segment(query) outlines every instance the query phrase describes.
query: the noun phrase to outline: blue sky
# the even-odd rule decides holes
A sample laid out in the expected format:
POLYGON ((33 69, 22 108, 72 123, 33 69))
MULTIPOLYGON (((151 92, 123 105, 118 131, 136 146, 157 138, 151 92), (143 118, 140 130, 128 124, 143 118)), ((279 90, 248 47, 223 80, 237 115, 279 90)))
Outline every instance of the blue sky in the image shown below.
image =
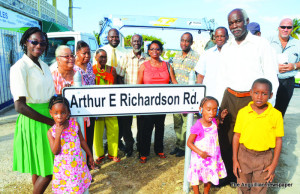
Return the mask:
MULTIPOLYGON (((235 8, 242 8, 246 11, 251 22, 257 22, 261 25, 262 36, 267 38, 277 33, 277 28, 280 20, 287 17, 292 18, 300 18, 300 0, 288 0, 284 1, 280 0, 188 0, 184 1, 170 0, 154 0, 150 1, 126 0, 113 0, 109 1, 97 0, 73 0, 73 7, 80 7, 80 9, 73 9, 74 17, 74 30, 79 31, 92 33, 94 31, 99 31, 99 22, 104 16, 113 15, 128 15, 151 16, 176 17, 191 18, 200 18, 215 19, 216 27, 221 26, 228 28, 227 20, 227 16, 230 11, 235 8)), ((137 33, 152 35, 162 38, 166 43, 166 48, 179 48, 179 41, 182 31, 160 30, 125 29, 120 31, 125 35, 137 33)), ((57 2, 59 10, 66 14, 68 13, 68 0, 59 0, 57 2)), ((51 3, 53 1, 49 0, 47 1, 51 3)))

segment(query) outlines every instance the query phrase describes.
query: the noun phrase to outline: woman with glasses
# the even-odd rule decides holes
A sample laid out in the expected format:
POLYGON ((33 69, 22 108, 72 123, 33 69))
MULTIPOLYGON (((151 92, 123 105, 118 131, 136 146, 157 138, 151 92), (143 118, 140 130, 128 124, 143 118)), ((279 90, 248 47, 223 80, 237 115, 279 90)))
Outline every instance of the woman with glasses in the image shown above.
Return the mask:
MULTIPOLYGON (((82 77, 85 86, 86 85, 95 85, 95 76, 93 72, 93 68, 90 62, 91 56, 90 48, 88 44, 81 40, 77 42, 76 51, 76 56, 74 69, 75 71, 79 71, 82 77)), ((91 117, 89 118, 90 122, 90 124, 88 127, 86 121, 84 125, 85 132, 86 134, 85 139, 91 152, 93 153, 93 143, 94 133, 95 117, 91 117)), ((88 162, 88 157, 87 160, 88 162)), ((90 166, 89 167, 91 170, 90 166)))
POLYGON ((58 65, 57 69, 52 72, 52 75, 54 83, 56 94, 62 94, 62 90, 64 87, 68 87, 74 84, 73 78, 75 73, 74 66, 75 58, 71 50, 68 46, 64 45, 60 45, 55 51, 56 59, 58 65))
POLYGON ((50 127, 55 124, 49 113, 48 106, 50 98, 55 94, 54 86, 49 68, 40 58, 43 53, 47 53, 48 39, 46 34, 36 27, 31 27, 23 34, 20 41, 20 45, 24 53, 23 57, 14 64, 10 70, 10 87, 14 100, 15 110, 20 113, 16 123, 16 127, 14 137, 14 146, 13 171, 17 171, 23 173, 29 173, 32 175, 33 193, 43 193, 52 179, 53 169, 53 157, 47 137, 47 132, 50 127))
MULTIPOLYGON (((173 84, 177 84, 173 70, 166 62, 161 60, 160 57, 163 50, 163 46, 161 42, 157 40, 153 40, 148 46, 148 53, 151 58, 150 60, 143 63, 140 67, 138 73, 138 77, 137 84, 169 84, 171 79, 173 84)), ((160 115, 150 115, 140 116, 141 120, 141 131, 139 134, 139 146, 138 146, 140 161, 142 163, 146 163, 146 162, 150 152, 151 138, 153 129, 155 126, 155 131, 154 150, 156 154, 161 158, 166 158, 166 157, 163 151, 164 125, 166 114, 160 115)))

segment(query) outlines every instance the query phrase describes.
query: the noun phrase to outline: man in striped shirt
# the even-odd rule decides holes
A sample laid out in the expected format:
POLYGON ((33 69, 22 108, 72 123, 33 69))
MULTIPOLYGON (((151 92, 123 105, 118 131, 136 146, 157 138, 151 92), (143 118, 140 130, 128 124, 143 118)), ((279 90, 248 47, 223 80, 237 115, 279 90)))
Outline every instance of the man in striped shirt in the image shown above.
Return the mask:
MULTIPOLYGON (((191 47, 193 43, 193 37, 191 33, 187 32, 181 36, 180 42, 180 46, 182 50, 182 52, 178 52, 174 58, 173 61, 173 67, 178 84, 183 84, 187 85, 189 81, 189 75, 191 71, 193 71, 199 59, 199 54, 195 51, 191 49, 191 47)), ((183 114, 173 114, 174 124, 174 128, 176 135, 176 144, 174 150, 169 153, 172 155, 176 154, 176 157, 180 157, 184 156, 185 152, 185 144, 186 140, 185 135, 186 137, 186 132, 187 116, 183 114)))
MULTIPOLYGON (((141 35, 137 34, 136 34, 132 36, 131 41, 131 45, 133 49, 131 52, 130 52, 124 57, 122 59, 119 66, 116 69, 118 76, 125 79, 118 79, 118 83, 121 84, 130 84, 132 85, 136 84, 137 80, 138 70, 141 64, 146 60, 146 56, 141 50, 141 48, 143 44, 143 39, 141 35)), ((133 147, 134 141, 131 129, 132 121, 133 120, 133 116, 120 116, 118 117, 119 129, 119 144, 123 144, 122 143, 121 137, 122 139, 122 136, 125 142, 125 152, 127 157, 131 156, 133 152, 133 147)), ((139 132, 139 119, 137 115, 137 124, 138 130, 139 132)), ((139 141, 138 132, 137 136, 137 146, 139 141)))

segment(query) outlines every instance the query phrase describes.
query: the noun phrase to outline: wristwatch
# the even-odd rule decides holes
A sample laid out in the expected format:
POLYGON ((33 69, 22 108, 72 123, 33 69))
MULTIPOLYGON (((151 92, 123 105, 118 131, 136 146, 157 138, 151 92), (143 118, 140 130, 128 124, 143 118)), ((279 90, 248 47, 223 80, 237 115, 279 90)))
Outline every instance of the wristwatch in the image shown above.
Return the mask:
POLYGON ((294 71, 295 69, 296 71, 297 67, 296 63, 292 64, 294 65, 294 71))

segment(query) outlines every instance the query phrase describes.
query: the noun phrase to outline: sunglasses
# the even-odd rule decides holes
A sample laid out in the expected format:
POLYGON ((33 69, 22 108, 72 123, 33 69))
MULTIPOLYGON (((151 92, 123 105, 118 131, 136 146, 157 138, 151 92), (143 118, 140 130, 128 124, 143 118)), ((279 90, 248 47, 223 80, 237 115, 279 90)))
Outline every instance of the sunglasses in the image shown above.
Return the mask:
POLYGON ((47 42, 40 42, 33 40, 35 41, 31 40, 26 40, 33 45, 35 45, 35 46, 39 44, 39 45, 43 47, 47 46, 47 42))
POLYGON ((292 26, 280 26, 281 29, 287 29, 285 28, 289 29, 292 29, 292 26))
POLYGON ((75 58, 75 55, 71 54, 72 55, 60 56, 59 57, 67 58, 65 59, 75 58))
POLYGON ((160 51, 160 48, 152 48, 148 50, 152 51, 156 50, 154 51, 160 51))

